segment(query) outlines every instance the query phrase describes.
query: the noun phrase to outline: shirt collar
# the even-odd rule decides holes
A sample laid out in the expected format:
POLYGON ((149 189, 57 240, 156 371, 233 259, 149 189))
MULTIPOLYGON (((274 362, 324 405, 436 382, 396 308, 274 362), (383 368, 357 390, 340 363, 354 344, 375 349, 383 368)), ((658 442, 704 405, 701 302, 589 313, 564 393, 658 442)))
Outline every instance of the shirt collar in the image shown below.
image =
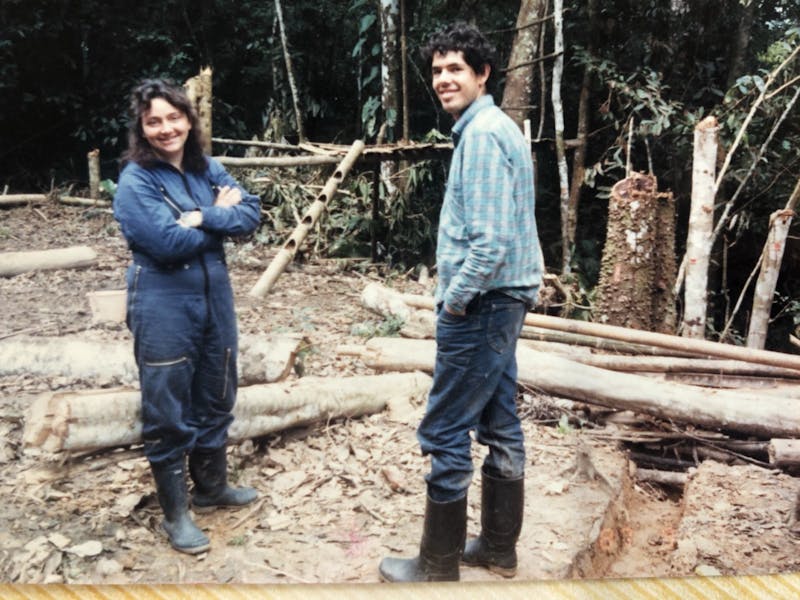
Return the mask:
POLYGON ((483 109, 490 106, 494 106, 494 101, 492 95, 487 93, 474 100, 464 112, 460 116, 456 121, 452 129, 451 133, 454 143, 457 143, 464 130, 472 119, 483 109))

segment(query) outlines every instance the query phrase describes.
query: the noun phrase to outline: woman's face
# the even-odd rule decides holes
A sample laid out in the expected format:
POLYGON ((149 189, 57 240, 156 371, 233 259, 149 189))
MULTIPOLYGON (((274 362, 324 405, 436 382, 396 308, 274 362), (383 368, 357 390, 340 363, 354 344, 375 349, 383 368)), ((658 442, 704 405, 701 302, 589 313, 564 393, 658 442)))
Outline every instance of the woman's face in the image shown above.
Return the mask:
POLYGON ((184 146, 191 129, 191 124, 187 115, 181 110, 162 98, 153 98, 150 103, 150 107, 141 116, 143 132, 145 137, 159 157, 173 165, 179 167, 183 158, 184 146))

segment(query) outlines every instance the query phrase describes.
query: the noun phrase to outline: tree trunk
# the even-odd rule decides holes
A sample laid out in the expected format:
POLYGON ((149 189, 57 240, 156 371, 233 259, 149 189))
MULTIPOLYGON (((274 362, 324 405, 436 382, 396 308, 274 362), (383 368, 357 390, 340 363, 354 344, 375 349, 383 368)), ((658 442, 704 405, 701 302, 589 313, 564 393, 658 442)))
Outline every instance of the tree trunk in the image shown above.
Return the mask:
MULTIPOLYGON (((774 397, 754 397, 754 392, 740 393, 729 390, 717 390, 654 380, 636 375, 612 372, 518 346, 517 350, 518 382, 555 396, 605 406, 620 410, 629 410, 706 428, 728 430, 749 435, 768 437, 787 437, 800 436, 800 405, 796 400, 774 397)), ((436 349, 434 340, 406 340, 398 338, 374 338, 361 348, 360 356, 366 365, 379 371, 398 370, 421 370, 432 372, 436 349)), ((356 354, 356 349, 347 347, 342 350, 348 354, 356 354)))
POLYGON ((704 339, 707 307, 707 287, 714 213, 715 183, 715 172, 717 155, 719 126, 714 116, 709 116, 698 124, 694 131, 694 149, 692 169, 692 190, 686 256, 686 271, 684 297, 684 309, 682 335, 689 338, 704 339))
MULTIPOLYGON (((338 378, 306 377, 290 383, 258 385, 240 388, 233 412, 234 420, 229 431, 229 439, 236 441, 261 436, 288 428, 340 417, 352 417, 379 412, 392 402, 422 397, 430 389, 431 377, 420 373, 338 378)), ((141 399, 138 391, 119 389, 42 394, 33 402, 26 416, 23 440, 26 447, 38 447, 48 452, 83 451, 141 443, 141 399)))
MULTIPOLYGON (((587 65, 584 69, 578 106, 578 120, 576 136, 577 144, 574 149, 572 166, 573 170, 571 184, 569 191, 567 231, 567 244, 572 248, 575 244, 577 225, 577 216, 580 196, 584 181, 589 119, 589 102, 591 78, 590 70, 587 65)), ((587 4, 588 19, 590 31, 587 52, 591 58, 594 54, 593 36, 591 30, 594 26, 597 10, 597 0, 589 0, 587 4)))
POLYGON ((0 277, 9 277, 30 271, 38 271, 75 268, 81 268, 96 265, 98 256, 95 251, 87 246, 76 246, 72 247, 35 251, 28 251, 0 253, 0 277))
POLYGON ((212 151, 212 106, 213 100, 212 71, 211 67, 203 67, 198 75, 187 80, 184 86, 188 96, 196 110, 203 141, 203 152, 209 156, 212 151))
MULTIPOLYGON (((23 375, 37 377, 59 377, 71 382, 92 381, 99 385, 137 385, 138 373, 133 352, 133 343, 129 341, 92 341, 76 336, 62 336, 57 338, 35 337, 18 337, 0 341, 0 376, 23 375)), ((241 386, 276 382, 288 376, 302 347, 307 344, 300 335, 266 336, 242 335, 239 341, 238 375, 241 386)))
POLYGON ((670 332, 674 329, 674 303, 671 290, 675 274, 674 243, 674 203, 671 194, 658 194, 655 176, 635 173, 630 177, 619 182, 613 187, 608 212, 608 230, 603 252, 600 279, 597 288, 597 300, 593 318, 601 323, 649 331, 670 332))
MULTIPOLYGON (((397 124, 397 120, 399 113, 399 92, 398 82, 400 71, 400 60, 398 48, 398 33, 397 26, 399 19, 399 0, 380 0, 381 38, 382 57, 381 72, 383 120, 385 125, 383 138, 393 143, 396 138, 394 129, 397 124)), ((393 178, 397 172, 397 164, 393 162, 382 162, 380 166, 381 179, 384 184, 387 199, 390 203, 397 191, 393 178)))
POLYGON ((738 3, 741 13, 734 39, 731 45, 731 54, 728 62, 729 68, 726 87, 729 89, 734 85, 739 76, 744 75, 744 60, 748 48, 751 35, 751 31, 754 20, 755 0, 745 0, 738 3))
POLYGON ((299 94, 294 75, 291 57, 284 25, 281 0, 275 0, 275 4, 276 14, 278 21, 282 47, 289 85, 291 91, 296 121, 297 132, 300 143, 305 141, 305 135, 303 117, 299 98, 299 94))
POLYGON ((555 0, 554 5, 555 56, 552 79, 551 99, 554 112, 556 149, 560 187, 560 209, 562 248, 562 274, 570 274, 572 250, 570 243, 568 231, 569 215, 569 189, 568 172, 565 151, 563 106, 561 96, 561 81, 563 70, 563 0, 555 0))
POLYGON ((786 242, 794 214, 793 210, 781 209, 771 214, 770 221, 770 226, 766 243, 763 250, 760 271, 754 292, 753 304, 746 343, 747 348, 763 349, 765 345, 772 304, 786 242))
POLYGON ((517 124, 522 129, 524 121, 529 117, 532 94, 534 86, 535 68, 536 64, 534 60, 537 54, 539 33, 542 26, 539 21, 544 14, 544 0, 521 0, 516 23, 516 32, 509 57, 501 107, 517 124))

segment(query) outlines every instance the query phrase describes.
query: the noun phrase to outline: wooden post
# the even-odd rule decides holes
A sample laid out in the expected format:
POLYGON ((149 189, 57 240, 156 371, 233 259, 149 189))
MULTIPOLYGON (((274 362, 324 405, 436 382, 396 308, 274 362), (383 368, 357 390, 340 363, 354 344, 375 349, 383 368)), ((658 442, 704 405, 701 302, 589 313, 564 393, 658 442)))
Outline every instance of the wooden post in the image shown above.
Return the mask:
POLYGON ((686 257, 686 271, 684 297, 685 308, 683 317, 682 336, 704 340, 706 323, 708 270, 711 250, 714 212, 714 200, 716 191, 715 178, 719 127, 717 121, 712 115, 699 122, 694 131, 694 149, 692 169, 692 187, 686 257))
POLYGON ((333 174, 328 180, 322 191, 306 212, 302 219, 268 267, 250 291, 248 295, 262 299, 271 289, 277 279, 295 255, 298 248, 317 221, 336 191, 339 185, 344 179, 364 148, 364 141, 356 140, 333 174))
POLYGON ((88 164, 89 186, 89 197, 92 199, 99 199, 100 195, 100 172, 99 149, 94 149, 87 154, 88 164))

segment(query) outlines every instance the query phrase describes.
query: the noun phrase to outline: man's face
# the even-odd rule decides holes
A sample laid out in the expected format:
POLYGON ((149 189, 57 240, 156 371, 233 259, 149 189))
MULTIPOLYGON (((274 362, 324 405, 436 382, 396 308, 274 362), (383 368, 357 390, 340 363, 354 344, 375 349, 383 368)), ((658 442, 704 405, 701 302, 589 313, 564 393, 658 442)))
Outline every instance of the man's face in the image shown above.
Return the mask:
POLYGON ((490 68, 486 65, 482 74, 476 73, 472 67, 467 64, 462 51, 450 51, 444 54, 436 52, 432 58, 432 85, 442 104, 443 109, 457 119, 464 110, 475 100, 486 92, 486 82, 490 73, 490 68))

